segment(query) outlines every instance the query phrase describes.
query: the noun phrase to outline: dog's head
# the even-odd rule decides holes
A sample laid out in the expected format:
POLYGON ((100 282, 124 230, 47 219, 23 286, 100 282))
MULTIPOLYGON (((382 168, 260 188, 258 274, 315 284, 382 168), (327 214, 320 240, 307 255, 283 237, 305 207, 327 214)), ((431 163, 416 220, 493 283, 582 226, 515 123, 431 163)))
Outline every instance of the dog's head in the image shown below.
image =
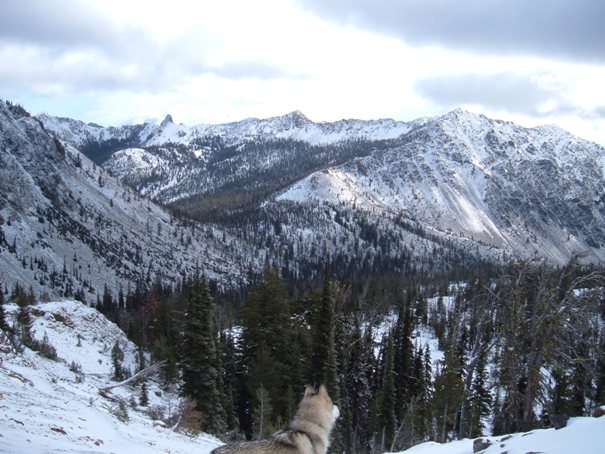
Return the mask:
POLYGON ((304 396, 300 406, 301 411, 306 414, 313 417, 313 419, 321 419, 322 426, 331 428, 336 420, 339 416, 339 410, 337 406, 333 404, 332 400, 329 395, 325 386, 320 384, 319 389, 309 385, 306 388, 304 396))

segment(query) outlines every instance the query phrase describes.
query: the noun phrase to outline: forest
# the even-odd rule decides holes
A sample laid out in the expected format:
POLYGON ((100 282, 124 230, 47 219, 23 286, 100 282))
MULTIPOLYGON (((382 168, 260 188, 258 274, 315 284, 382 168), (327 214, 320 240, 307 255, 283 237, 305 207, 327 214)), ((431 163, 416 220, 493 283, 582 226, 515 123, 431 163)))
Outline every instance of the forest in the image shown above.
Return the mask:
MULTIPOLYGON (((416 275, 338 282, 326 266, 323 278, 311 283, 284 280, 277 269, 269 268, 250 286, 235 293, 222 293, 206 279, 201 269, 172 288, 161 284, 130 289, 115 296, 106 289, 102 297, 88 302, 120 326, 139 347, 139 371, 156 362, 163 387, 177 390, 189 403, 180 415, 191 430, 212 433, 225 440, 264 438, 288 423, 306 384, 325 384, 340 410, 330 452, 375 453, 404 449, 426 440, 443 441, 562 426, 570 416, 589 415, 594 407, 605 402, 605 271, 581 265, 578 257, 562 269, 532 262, 518 262, 489 272, 469 271, 465 279, 453 282, 446 277, 416 275)), ((34 301, 32 295, 18 286, 0 293, 1 310, 6 299, 20 306, 16 327, 8 327, 2 309, 0 321, 19 343, 40 350, 49 348, 49 341, 35 342, 28 333, 30 323, 27 308, 34 301)), ((136 372, 124 369, 118 346, 112 353, 116 380, 136 372)), ((144 381, 139 384, 142 404, 147 389, 144 381)))

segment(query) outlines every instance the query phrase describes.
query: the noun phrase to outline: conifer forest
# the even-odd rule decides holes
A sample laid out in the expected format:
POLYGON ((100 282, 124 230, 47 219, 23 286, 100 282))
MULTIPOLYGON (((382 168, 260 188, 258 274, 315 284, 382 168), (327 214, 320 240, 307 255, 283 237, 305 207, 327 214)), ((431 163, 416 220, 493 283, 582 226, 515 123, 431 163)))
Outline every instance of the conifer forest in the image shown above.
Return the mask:
MULTIPOLYGON (((503 268, 492 275, 477 270, 455 285, 446 277, 416 275, 406 278, 370 278, 353 282, 334 280, 327 266, 323 278, 311 283, 286 282, 277 270, 269 267, 251 286, 232 293, 219 292, 199 270, 172 289, 158 284, 121 293, 116 298, 106 291, 103 297, 90 303, 119 325, 141 349, 139 368, 147 367, 144 352, 151 352, 151 361, 160 365, 161 384, 167 389, 175 389, 190 402, 187 414, 189 425, 225 440, 260 439, 287 425, 306 384, 325 384, 340 410, 330 452, 367 453, 401 450, 427 440, 441 442, 491 433, 495 435, 563 425, 568 417, 588 415, 597 404, 605 400, 605 276, 604 271, 572 262, 560 269, 523 261, 503 268)), ((7 297, 23 307, 29 305, 27 292, 17 287, 7 297)), ((27 344, 27 311, 20 311, 19 322, 23 342, 27 344)), ((120 351, 112 351, 115 374, 134 373, 120 369, 120 351)))

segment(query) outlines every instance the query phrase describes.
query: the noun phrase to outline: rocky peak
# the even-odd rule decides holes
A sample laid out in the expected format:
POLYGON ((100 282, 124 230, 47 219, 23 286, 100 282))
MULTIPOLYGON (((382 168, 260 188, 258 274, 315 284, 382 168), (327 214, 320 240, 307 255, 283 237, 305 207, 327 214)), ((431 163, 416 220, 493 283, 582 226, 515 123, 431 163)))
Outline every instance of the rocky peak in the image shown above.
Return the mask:
POLYGON ((169 114, 167 114, 164 119, 159 126, 164 127, 169 124, 174 123, 173 120, 172 116, 169 114))

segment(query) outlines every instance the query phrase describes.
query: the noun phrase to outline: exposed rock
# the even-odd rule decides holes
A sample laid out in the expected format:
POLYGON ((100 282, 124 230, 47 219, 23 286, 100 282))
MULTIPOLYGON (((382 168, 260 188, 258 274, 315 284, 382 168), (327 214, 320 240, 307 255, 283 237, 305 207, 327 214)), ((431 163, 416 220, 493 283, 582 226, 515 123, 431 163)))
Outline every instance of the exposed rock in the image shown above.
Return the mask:
POLYGON ((569 419, 569 416, 561 414, 552 414, 554 415, 550 415, 550 419, 551 427, 555 428, 557 430, 561 429, 567 426, 567 423, 569 419))
POLYGON ((491 446, 492 442, 487 439, 479 438, 478 438, 474 440, 473 445, 473 453, 477 453, 482 451, 486 449, 490 446, 491 446))

